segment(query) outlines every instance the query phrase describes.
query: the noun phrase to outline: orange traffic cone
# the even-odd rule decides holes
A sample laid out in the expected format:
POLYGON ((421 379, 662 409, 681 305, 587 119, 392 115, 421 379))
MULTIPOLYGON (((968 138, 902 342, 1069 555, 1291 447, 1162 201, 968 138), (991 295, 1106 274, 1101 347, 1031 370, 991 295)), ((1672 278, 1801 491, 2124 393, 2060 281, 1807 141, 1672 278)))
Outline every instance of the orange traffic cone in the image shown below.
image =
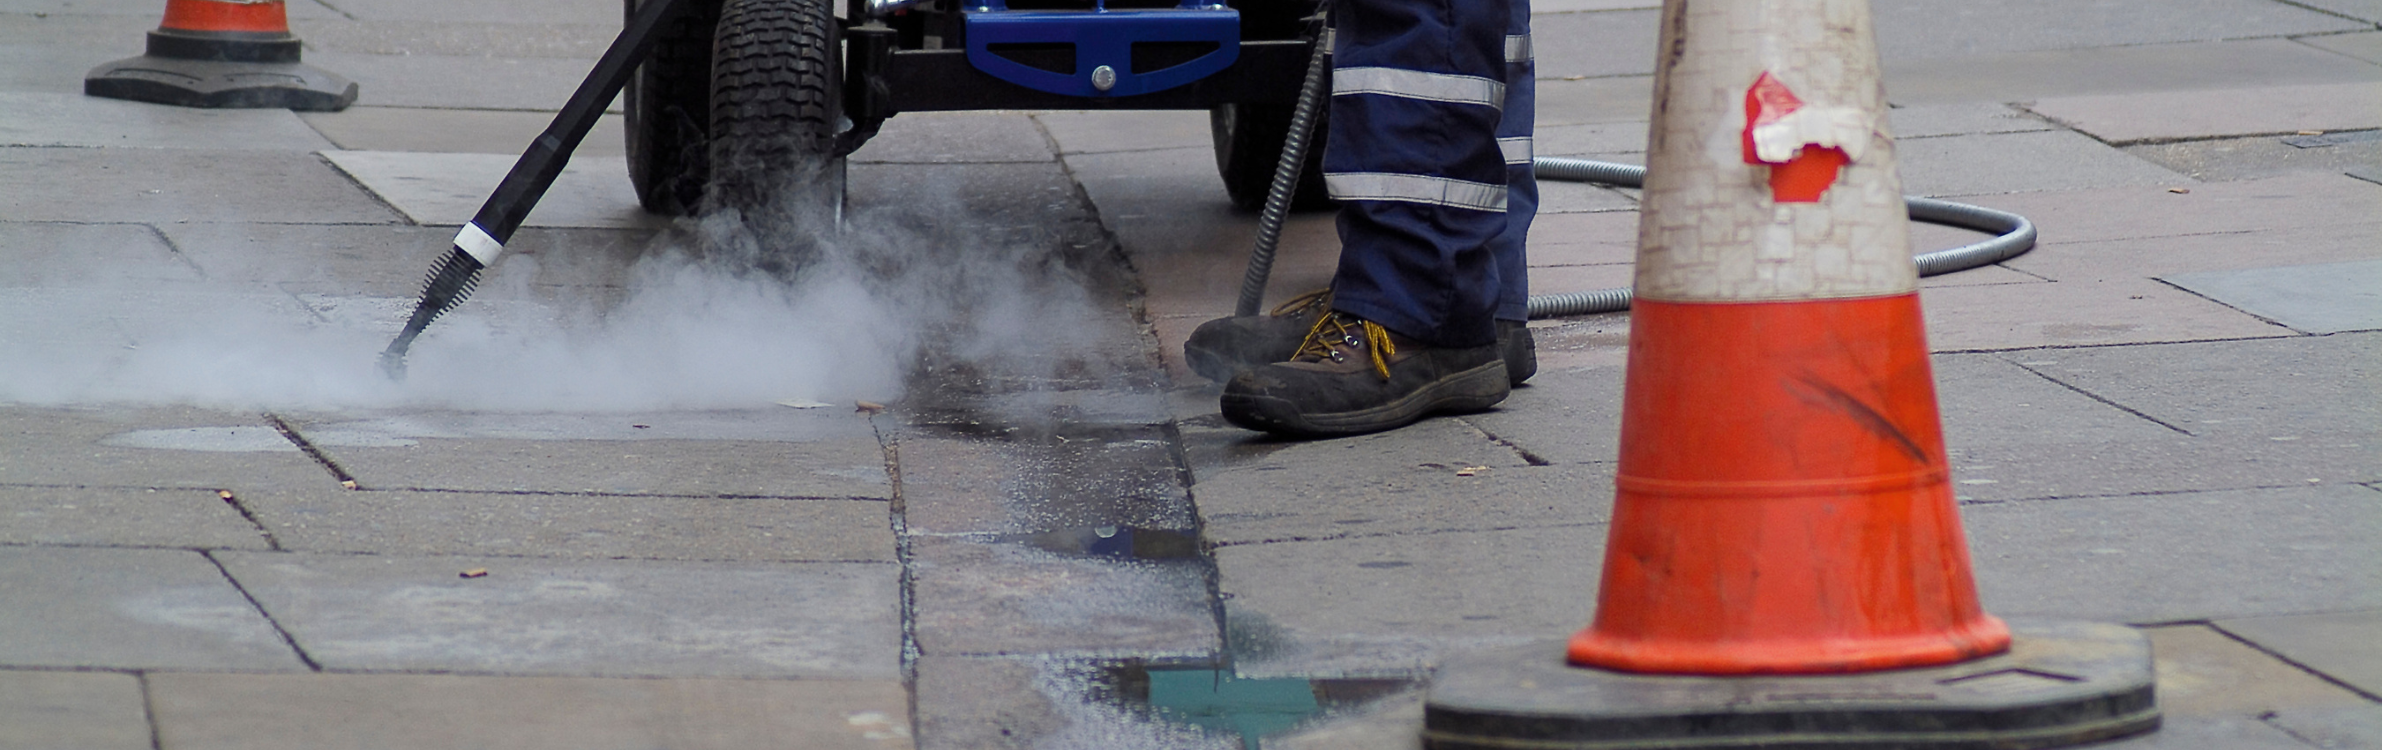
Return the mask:
POLYGON ((314 111, 338 111, 356 101, 358 85, 338 76, 301 63, 301 41, 289 32, 284 0, 169 0, 160 27, 148 33, 146 55, 103 64, 86 75, 86 95, 195 107, 218 108, 280 108, 314 111))
POLYGON ((1422 739, 1432 750, 1808 747, 2054 747, 2148 731, 2159 724, 2147 638, 2125 626, 2025 621, 2013 630, 1980 608, 1950 484, 1912 258, 1866 0, 1666 0, 1643 200, 1614 512, 1594 623, 1567 641, 1449 656, 1433 676, 1422 739))
POLYGON ((2010 643, 2009 629, 1978 605, 1946 465, 1901 192, 1864 3, 1857 0, 1697 4, 1668 18, 1662 66, 1642 210, 1616 504, 1595 622, 1569 644, 1572 663, 1630 671, 1715 674, 1840 672, 1940 664, 2003 651, 2010 643))

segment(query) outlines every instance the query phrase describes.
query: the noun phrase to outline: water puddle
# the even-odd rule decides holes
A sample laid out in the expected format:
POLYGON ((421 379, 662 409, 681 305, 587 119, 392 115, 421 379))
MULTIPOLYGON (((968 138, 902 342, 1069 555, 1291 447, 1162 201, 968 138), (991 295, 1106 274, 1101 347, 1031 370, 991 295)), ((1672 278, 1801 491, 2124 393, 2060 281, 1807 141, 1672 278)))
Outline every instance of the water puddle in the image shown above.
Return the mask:
POLYGON ((1200 548, 1197 534, 1189 531, 1139 528, 1128 526, 1107 525, 1063 528, 1054 530, 1003 535, 993 538, 994 542, 1020 544, 1064 555, 1123 560, 1182 560, 1199 558, 1200 548))
POLYGON ((1259 750, 1261 739, 1288 731, 1317 718, 1343 713, 1372 702, 1417 688, 1422 683, 1416 678, 1250 678, 1238 676, 1230 667, 1207 664, 1174 664, 1124 663, 1105 666, 1096 672, 1093 695, 1136 713, 1218 734, 1239 737, 1245 750, 1259 750))

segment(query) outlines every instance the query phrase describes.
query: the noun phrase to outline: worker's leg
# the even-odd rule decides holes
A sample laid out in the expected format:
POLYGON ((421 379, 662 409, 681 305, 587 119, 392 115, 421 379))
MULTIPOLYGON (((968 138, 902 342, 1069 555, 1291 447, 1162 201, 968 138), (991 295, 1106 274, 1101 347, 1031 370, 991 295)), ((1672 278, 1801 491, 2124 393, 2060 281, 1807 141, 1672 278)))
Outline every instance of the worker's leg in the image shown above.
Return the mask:
POLYGON ((1496 241, 1511 228, 1507 161, 1496 137, 1507 92, 1508 0, 1342 0, 1336 6, 1336 40, 1331 117, 1324 166, 1332 196, 1343 202, 1338 222, 1343 248, 1334 286, 1334 307, 1435 347, 1473 347, 1491 343, 1504 289, 1496 241))
POLYGON ((1507 167, 1508 196, 1505 231, 1492 241, 1491 250, 1497 267, 1500 286, 1495 316, 1498 322, 1498 343, 1512 383, 1519 384, 1536 372, 1535 347, 1525 323, 1528 319, 1527 236, 1538 205, 1538 192, 1532 165, 1535 106, 1535 74, 1528 0, 1510 0, 1506 52, 1505 99, 1496 133, 1507 167))
POLYGON ((1350 434, 1396 428, 1435 411, 1476 411, 1503 401, 1511 387, 1495 338, 1503 285, 1496 241, 1510 228, 1507 160, 1497 138, 1506 91, 1508 0, 1338 0, 1331 118, 1324 163, 1327 186, 1342 205, 1338 224, 1343 247, 1333 287, 1332 313, 1322 317, 1292 360, 1243 371, 1229 382, 1221 398, 1222 415, 1237 425, 1271 432, 1307 435, 1350 434))

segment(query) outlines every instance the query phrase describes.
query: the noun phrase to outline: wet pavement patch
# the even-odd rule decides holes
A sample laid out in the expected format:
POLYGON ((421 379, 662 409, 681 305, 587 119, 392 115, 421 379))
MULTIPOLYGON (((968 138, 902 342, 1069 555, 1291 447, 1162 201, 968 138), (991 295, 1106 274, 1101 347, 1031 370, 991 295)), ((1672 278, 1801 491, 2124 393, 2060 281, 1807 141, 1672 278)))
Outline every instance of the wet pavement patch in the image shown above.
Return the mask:
POLYGON ((1228 665, 1121 663, 1107 665, 1095 672, 1092 695, 1153 719, 1194 726, 1213 733, 1238 735, 1247 750, 1258 750, 1262 738, 1278 735, 1317 718, 1340 713, 1420 686, 1420 680, 1408 678, 1347 678, 1313 679, 1300 677, 1252 678, 1239 676, 1228 665))
POLYGON ((1201 552, 1196 532, 1109 525, 1092 527, 1075 527, 1037 532, 1003 535, 993 538, 993 542, 1022 544, 1046 551, 1067 555, 1124 560, 1181 560, 1199 558, 1201 552))

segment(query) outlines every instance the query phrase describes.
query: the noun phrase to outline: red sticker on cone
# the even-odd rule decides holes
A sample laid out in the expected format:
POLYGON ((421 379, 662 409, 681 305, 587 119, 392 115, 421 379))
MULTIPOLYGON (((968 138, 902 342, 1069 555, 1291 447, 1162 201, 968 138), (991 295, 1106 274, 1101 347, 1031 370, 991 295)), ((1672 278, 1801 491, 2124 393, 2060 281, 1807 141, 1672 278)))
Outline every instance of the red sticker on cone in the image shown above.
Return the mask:
POLYGON ((1781 131, 1791 133, 1798 128, 1785 127, 1790 116, 1804 109, 1804 102, 1768 72, 1763 72, 1747 91, 1745 105, 1746 125, 1742 135, 1743 158, 1746 163, 1772 166, 1769 181, 1775 202, 1784 203, 1815 203, 1835 181, 1841 168, 1851 160, 1839 147, 1814 143, 1797 144, 1790 155, 1777 154, 1774 140, 1772 132, 1763 132, 1757 139, 1757 131, 1781 131))

